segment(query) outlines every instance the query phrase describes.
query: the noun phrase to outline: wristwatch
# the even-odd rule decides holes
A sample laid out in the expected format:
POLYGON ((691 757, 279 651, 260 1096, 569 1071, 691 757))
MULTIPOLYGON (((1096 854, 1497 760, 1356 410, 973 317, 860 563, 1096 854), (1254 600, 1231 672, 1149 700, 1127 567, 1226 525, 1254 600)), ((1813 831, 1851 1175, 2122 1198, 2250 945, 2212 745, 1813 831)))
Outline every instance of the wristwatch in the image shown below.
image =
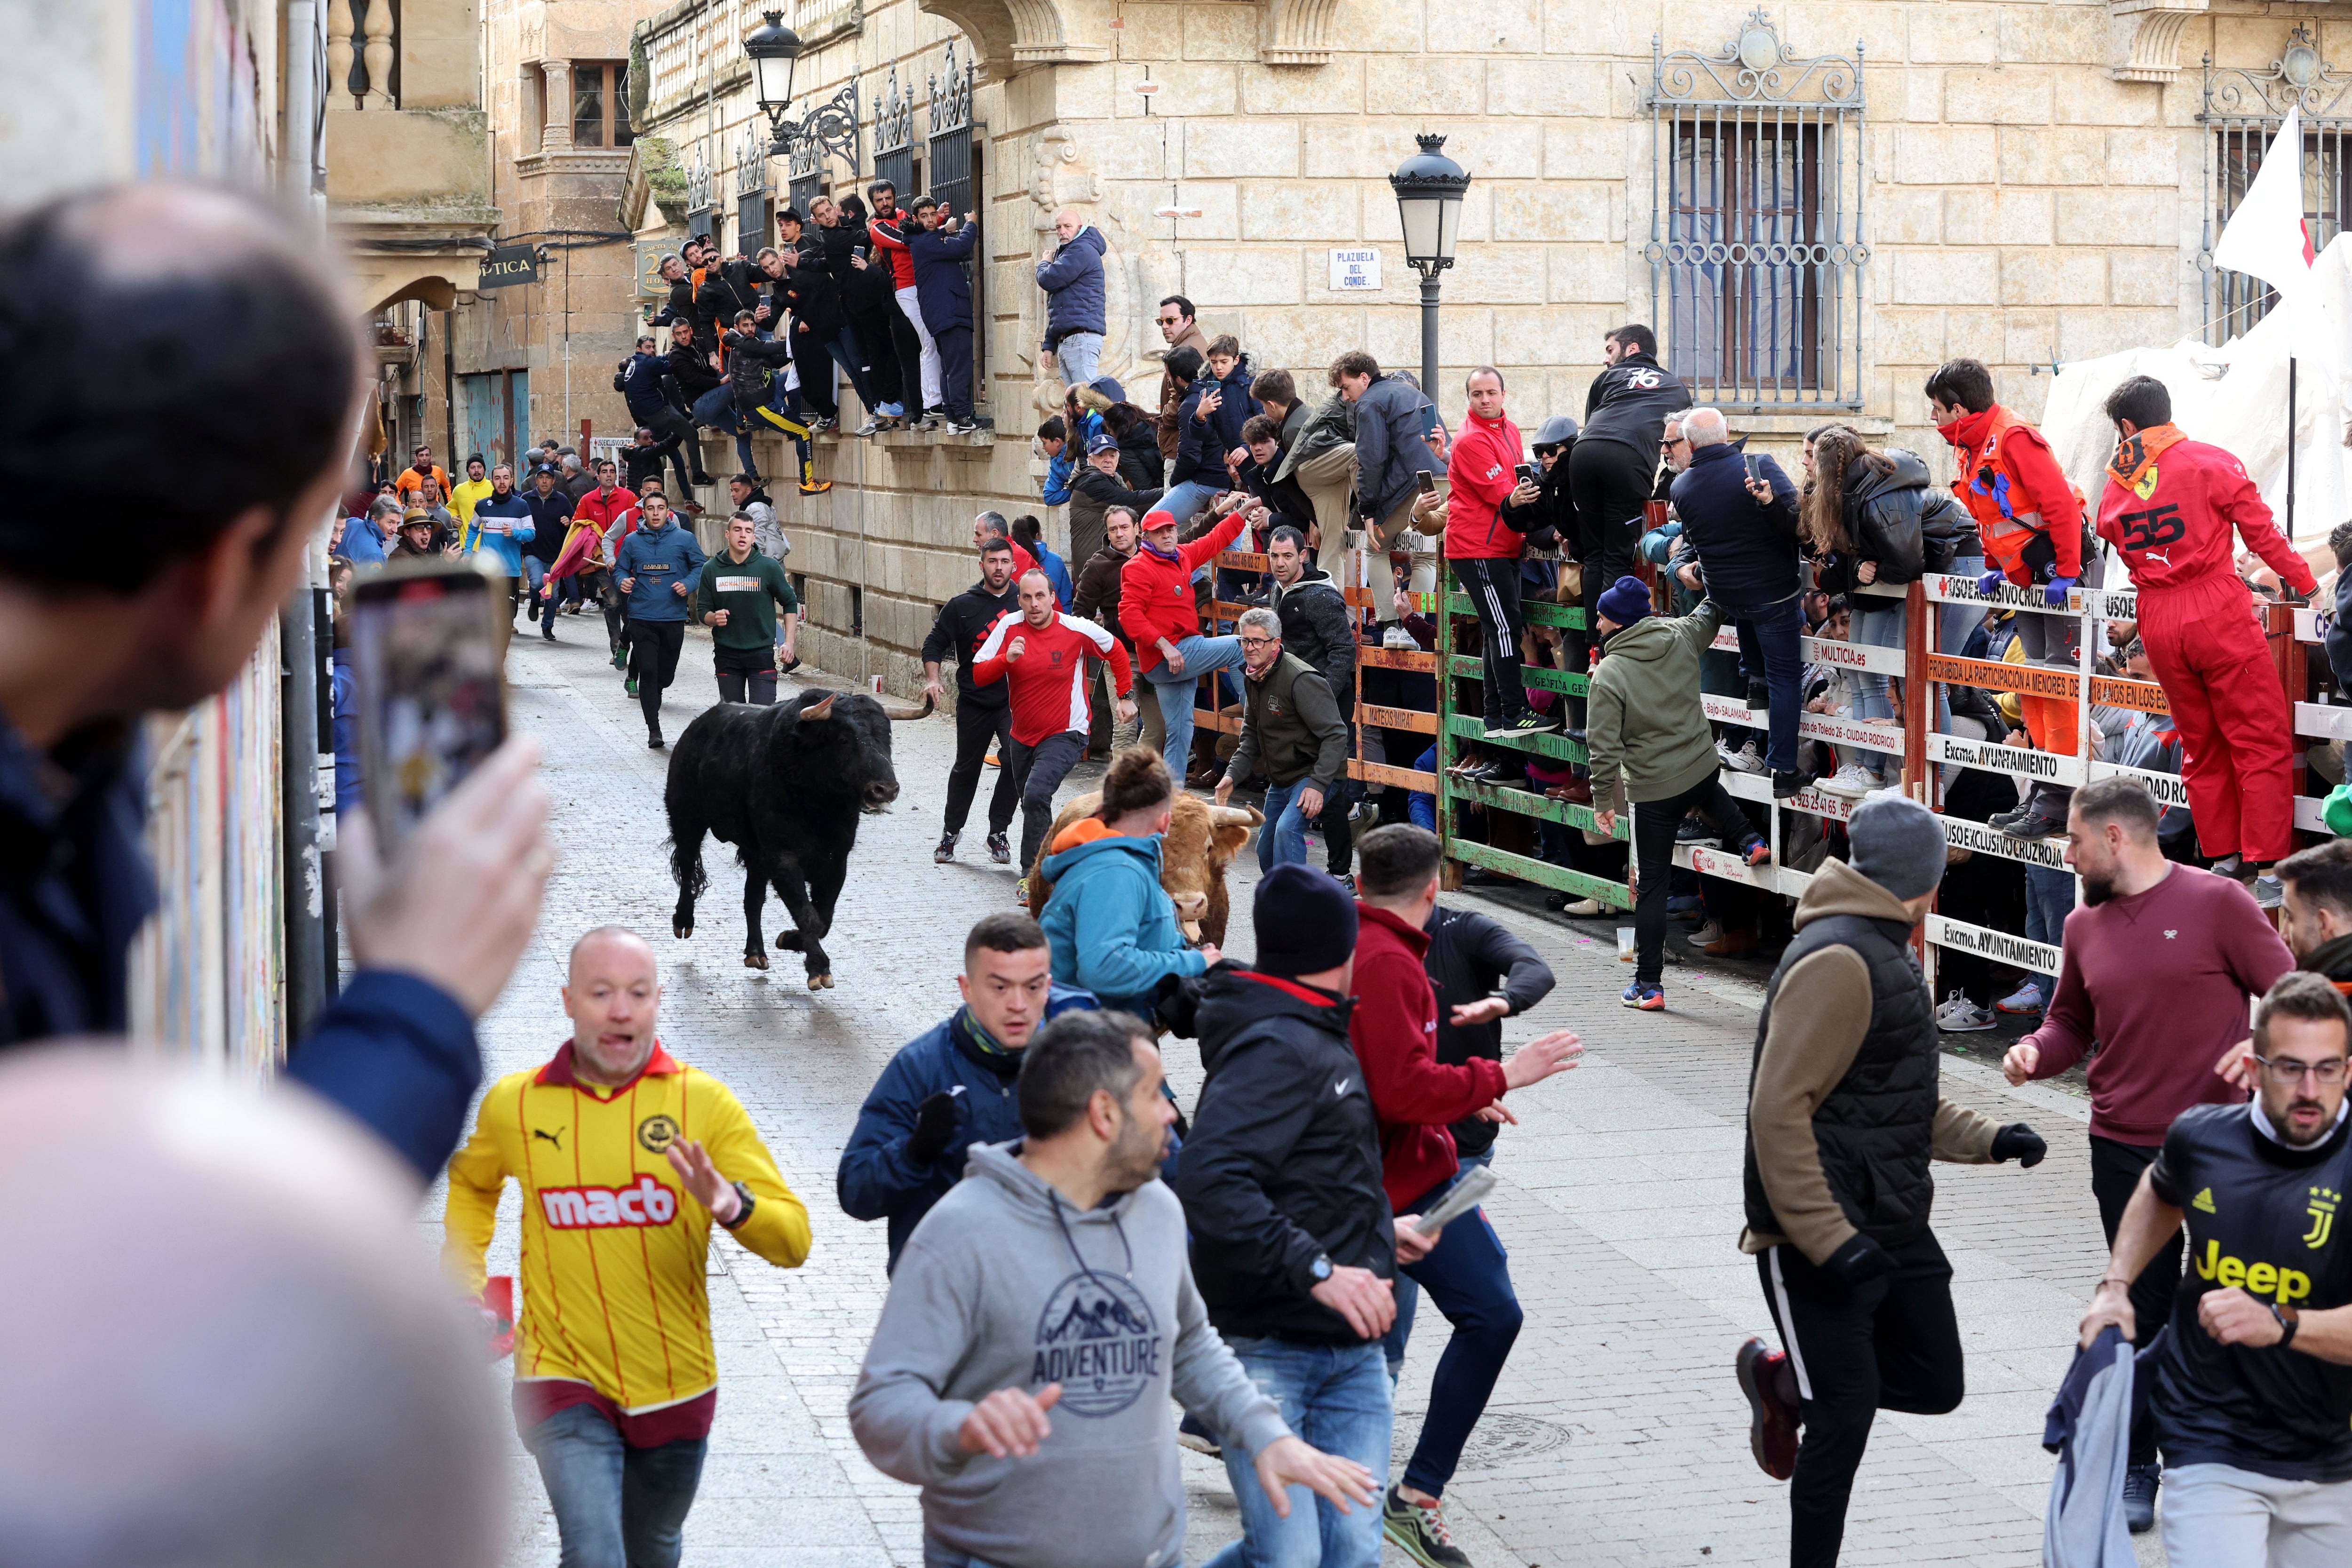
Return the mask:
POLYGON ((1333 1265, 1327 1253, 1318 1253, 1309 1264, 1309 1274, 1317 1283, 1328 1281, 1333 1274, 1333 1265))
POLYGON ((2275 1348, 2285 1348, 2292 1343, 2299 1326, 2299 1312, 2296 1308, 2273 1302, 2270 1304, 2270 1310, 2282 1328, 2283 1335, 2275 1348))
POLYGON ((740 1228, 750 1217, 755 1205, 755 1197, 746 1184, 739 1180, 730 1184, 738 1194, 740 1201, 738 1212, 732 1219, 723 1222, 723 1226, 731 1232, 740 1228))

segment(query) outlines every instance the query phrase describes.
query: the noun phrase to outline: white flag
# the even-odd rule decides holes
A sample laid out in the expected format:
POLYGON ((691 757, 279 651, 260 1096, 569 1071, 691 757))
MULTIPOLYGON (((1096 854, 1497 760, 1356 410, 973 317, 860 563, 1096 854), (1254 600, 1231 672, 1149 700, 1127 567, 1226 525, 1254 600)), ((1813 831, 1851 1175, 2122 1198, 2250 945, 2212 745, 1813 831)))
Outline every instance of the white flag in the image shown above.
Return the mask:
POLYGON ((2264 151, 2256 177, 2228 221, 2213 252, 2214 265, 2256 277, 2273 287, 2283 298, 2294 296, 2308 279, 2315 253, 2305 221, 2302 144, 2298 105, 2287 117, 2264 151))

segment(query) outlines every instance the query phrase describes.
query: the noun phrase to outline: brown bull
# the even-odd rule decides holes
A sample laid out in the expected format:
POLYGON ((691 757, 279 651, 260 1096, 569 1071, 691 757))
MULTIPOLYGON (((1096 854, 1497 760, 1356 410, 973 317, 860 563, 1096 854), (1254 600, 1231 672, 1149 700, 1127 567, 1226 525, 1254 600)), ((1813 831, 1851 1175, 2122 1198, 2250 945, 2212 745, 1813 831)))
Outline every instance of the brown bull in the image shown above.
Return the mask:
MULTIPOLYGON (((1179 793, 1161 847, 1160 880, 1188 941, 1223 946, 1230 911, 1224 873, 1233 858, 1249 840, 1250 831, 1265 820, 1255 808, 1214 806, 1188 794, 1179 793)), ((1040 860, 1069 825, 1098 811, 1100 794, 1090 793, 1069 801, 1058 813, 1045 838, 1040 860)), ((1033 916, 1041 915, 1054 886, 1037 867, 1030 868, 1028 905, 1033 916)))

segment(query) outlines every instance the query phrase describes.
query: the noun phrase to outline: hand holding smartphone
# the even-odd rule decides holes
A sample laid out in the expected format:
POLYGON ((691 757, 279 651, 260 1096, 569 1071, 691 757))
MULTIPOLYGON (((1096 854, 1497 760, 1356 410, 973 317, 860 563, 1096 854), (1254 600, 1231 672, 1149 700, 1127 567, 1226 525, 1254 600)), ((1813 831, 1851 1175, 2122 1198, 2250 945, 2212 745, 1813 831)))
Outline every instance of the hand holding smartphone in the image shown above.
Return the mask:
POLYGON ((352 644, 360 709, 360 749, 366 800, 380 852, 389 860, 418 822, 507 738, 507 715, 489 578, 467 562, 455 560, 394 566, 353 585, 352 644))

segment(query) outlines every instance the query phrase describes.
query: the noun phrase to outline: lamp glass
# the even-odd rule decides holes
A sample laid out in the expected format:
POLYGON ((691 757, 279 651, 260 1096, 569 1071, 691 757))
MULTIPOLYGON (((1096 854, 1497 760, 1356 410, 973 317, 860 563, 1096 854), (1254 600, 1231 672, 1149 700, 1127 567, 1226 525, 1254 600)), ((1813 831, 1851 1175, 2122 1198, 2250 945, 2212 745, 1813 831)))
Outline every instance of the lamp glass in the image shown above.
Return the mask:
POLYGON ((766 54, 752 56, 756 100, 762 109, 784 107, 790 103, 792 85, 797 59, 788 55, 766 54))
POLYGON ((1436 256, 1440 261, 1451 262, 1456 252, 1463 197, 1456 194, 1441 198, 1436 256))
POLYGON ((1458 215, 1459 198, 1449 202, 1433 194, 1399 195, 1398 203, 1408 262, 1416 263, 1435 259, 1451 250, 1451 233, 1441 210, 1451 205, 1458 215))

